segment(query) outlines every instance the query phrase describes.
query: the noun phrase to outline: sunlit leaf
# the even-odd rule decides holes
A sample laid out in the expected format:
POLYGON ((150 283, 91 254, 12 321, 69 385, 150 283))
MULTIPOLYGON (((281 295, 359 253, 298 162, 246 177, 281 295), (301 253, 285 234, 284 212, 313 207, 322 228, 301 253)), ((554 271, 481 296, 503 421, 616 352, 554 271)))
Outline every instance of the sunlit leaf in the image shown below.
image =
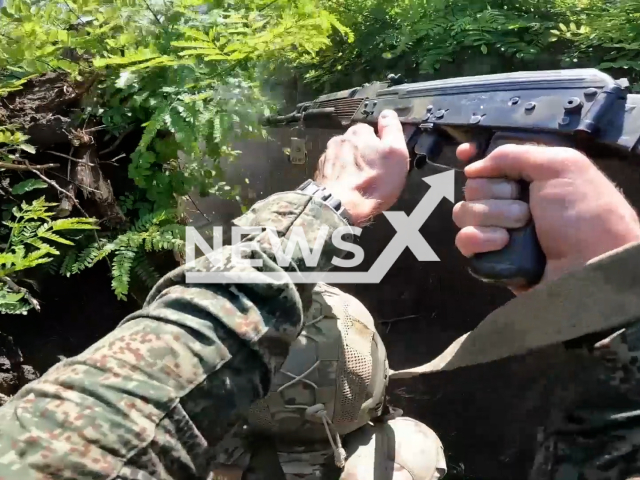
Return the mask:
POLYGON ((20 195, 35 189, 47 188, 48 186, 44 181, 37 179, 29 179, 16 184, 11 189, 12 194, 16 195, 20 195))

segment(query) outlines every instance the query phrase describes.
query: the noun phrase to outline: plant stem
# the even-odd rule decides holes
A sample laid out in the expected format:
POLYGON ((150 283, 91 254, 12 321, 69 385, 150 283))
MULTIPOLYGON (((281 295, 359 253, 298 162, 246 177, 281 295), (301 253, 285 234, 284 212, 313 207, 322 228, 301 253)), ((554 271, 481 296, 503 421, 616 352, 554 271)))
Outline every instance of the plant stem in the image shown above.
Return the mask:
POLYGON ((131 125, 119 135, 115 142, 108 148, 99 152, 98 154, 100 155, 108 153, 116 149, 126 135, 132 131, 133 131, 134 127, 135 126, 131 125))
POLYGON ((206 220, 210 222, 211 220, 200 208, 197 204, 193 199, 189 193, 187 196, 191 202, 198 211, 206 220))
POLYGON ((38 302, 30 293, 26 288, 21 287, 14 282, 7 276, 2 276, 4 277, 0 277, 0 281, 4 282, 10 290, 19 293, 23 293, 28 302, 31 304, 36 311, 40 312, 40 306, 38 302))
POLYGON ((146 0, 142 0, 143 2, 154 17, 158 24, 162 26, 162 22, 161 21, 157 15, 151 8, 147 1, 146 0))
MULTIPOLYGON (((28 161, 25 161, 27 167, 35 174, 40 177, 43 181, 51 186, 64 195, 68 196, 73 203, 80 211, 86 218, 91 218, 81 206, 77 200, 74 195, 58 186, 57 183, 43 175, 42 173, 32 169, 32 168, 28 161)), ((100 244, 99 238, 95 230, 93 230, 94 236, 98 245, 100 244)), ((111 264, 106 256, 105 259, 111 269, 111 264)))
POLYGON ((80 205, 74 195, 61 188, 55 181, 51 180, 40 172, 34 169, 34 166, 31 166, 29 162, 25 160, 26 166, 25 164, 26 169, 37 175, 39 177, 46 183, 64 195, 68 196, 83 214, 87 218, 92 218, 88 216, 88 215, 80 205))
POLYGON ((63 179, 64 180, 69 182, 75 185, 80 188, 84 188, 85 189, 96 193, 100 193, 99 191, 91 188, 90 187, 82 186, 80 184, 53 171, 49 172, 63 179))
POLYGON ((73 10, 71 6, 67 1, 68 0, 63 0, 63 1, 69 9, 70 12, 84 25, 85 25, 85 23, 79 15, 73 10))
MULTIPOLYGON (((4 162, 0 162, 0 167, 8 170, 25 171, 34 171, 60 167, 60 164, 55 164, 35 165, 31 166, 25 165, 18 165, 4 162)), ((29 163, 25 161, 27 164, 29 163)))

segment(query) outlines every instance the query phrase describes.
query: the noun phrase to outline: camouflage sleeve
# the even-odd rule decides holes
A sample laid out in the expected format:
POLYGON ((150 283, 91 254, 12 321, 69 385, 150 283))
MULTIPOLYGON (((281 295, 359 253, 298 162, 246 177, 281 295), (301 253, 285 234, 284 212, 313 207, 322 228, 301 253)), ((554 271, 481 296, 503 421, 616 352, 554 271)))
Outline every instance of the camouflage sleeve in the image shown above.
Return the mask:
POLYGON ((632 480, 640 478, 640 321, 618 331, 592 335, 569 343, 561 376, 570 378, 569 382, 558 382, 553 411, 548 425, 540 430, 539 447, 529 480, 632 480))
MULTIPOLYGON (((143 309, 131 315, 113 332, 78 356, 64 361, 54 367, 40 379, 26 386, 0 410, 0 479, 184 479, 207 478, 213 447, 251 403, 265 395, 272 377, 282 364, 301 327, 304 298, 310 298, 313 285, 295 285, 290 282, 243 284, 186 284, 184 275, 190 271, 203 272, 235 267, 230 263, 232 249, 224 247, 214 252, 221 265, 204 257, 165 276, 152 291, 143 309)), ((322 202, 302 194, 289 192, 275 195, 255 205, 238 223, 244 225, 269 226, 276 230, 285 252, 293 229, 301 226, 309 245, 314 245, 322 226, 328 233, 316 266, 307 268, 298 248, 294 249, 289 268, 276 264, 274 251, 265 232, 254 234, 245 241, 255 241, 259 247, 246 255, 263 260, 263 267, 241 267, 259 276, 263 272, 326 270, 338 252, 329 240, 335 230, 347 224, 322 202)))

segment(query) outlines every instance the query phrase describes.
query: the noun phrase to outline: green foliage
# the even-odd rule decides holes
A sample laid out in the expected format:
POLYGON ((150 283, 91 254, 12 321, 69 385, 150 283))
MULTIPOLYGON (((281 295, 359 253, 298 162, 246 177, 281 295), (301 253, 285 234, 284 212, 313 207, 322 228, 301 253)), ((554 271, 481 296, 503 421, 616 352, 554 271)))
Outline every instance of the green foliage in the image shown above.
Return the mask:
POLYGON ((14 195, 20 195, 32 190, 36 189, 47 188, 47 184, 41 180, 32 179, 28 179, 17 184, 12 187, 11 192, 14 195))
POLYGON ((21 292, 15 292, 9 289, 8 285, 2 284, 0 287, 0 313, 7 314, 26 314, 31 308, 31 304, 25 301, 24 302, 25 293, 21 292))
POLYGON ((77 78, 88 78, 97 75, 99 80, 85 103, 84 114, 99 117, 114 137, 131 127, 144 127, 143 135, 129 166, 129 174, 151 203, 153 210, 176 208, 176 198, 195 190, 202 195, 215 194, 234 198, 235 190, 217 187, 223 179, 219 163, 222 158, 232 159, 238 152, 231 147, 239 139, 265 134, 260 125, 260 117, 271 110, 270 102, 260 94, 259 80, 268 74, 271 63, 294 65, 311 61, 317 51, 329 45, 328 37, 333 30, 349 37, 349 33, 332 14, 321 8, 318 0, 220 0, 213 2, 200 0, 79 0, 62 2, 10 0, 0 12, 3 17, 0 26, 0 93, 14 91, 30 76, 51 71, 64 71, 77 78))
POLYGON ((60 268, 60 274, 67 276, 78 273, 93 266, 99 261, 108 257, 111 261, 112 287, 117 297, 122 300, 126 299, 133 272, 150 289, 160 277, 150 262, 147 254, 155 252, 171 251, 181 254, 184 250, 184 227, 176 223, 175 211, 157 211, 143 216, 126 232, 118 236, 112 241, 105 241, 101 240, 92 242, 80 249, 75 249, 68 252, 60 268))
POLYGON ((571 49, 564 55, 568 61, 579 62, 589 61, 593 66, 606 70, 622 71, 633 80, 640 80, 640 29, 639 25, 640 17, 640 0, 621 0, 619 1, 589 1, 583 2, 582 8, 568 16, 564 23, 558 23, 555 29, 551 31, 551 41, 560 40, 570 45, 571 49))
POLYGON ((28 300, 28 291, 23 287, 14 287, 22 276, 24 271, 52 261, 60 253, 59 249, 61 245, 73 245, 74 241, 68 238, 71 232, 96 229, 94 219, 79 218, 52 219, 55 213, 51 209, 57 203, 49 203, 42 197, 29 204, 25 202, 13 208, 11 219, 2 223, 10 228, 8 239, 0 256, 0 313, 25 313, 32 305, 28 300))
POLYGON ((414 80, 525 70, 582 67, 596 67, 615 75, 626 75, 633 81, 639 80, 640 60, 640 0, 488 0, 481 2, 469 0, 328 0, 323 5, 355 34, 355 41, 350 43, 338 37, 303 69, 308 82, 323 90, 334 90, 367 81, 383 79, 390 73, 404 73, 407 78, 414 80))
POLYGON ((91 267, 103 259, 110 262, 112 277, 112 287, 118 299, 126 299, 132 277, 137 279, 150 289, 160 277, 150 260, 149 253, 169 251, 182 254, 184 250, 184 227, 176 222, 177 216, 176 211, 158 211, 141 216, 127 232, 117 235, 84 234, 89 230, 97 230, 95 219, 81 218, 54 219, 56 203, 47 203, 43 197, 29 203, 24 202, 11 210, 11 218, 3 223, 7 228, 8 239, 0 256, 0 313, 26 313, 36 302, 25 287, 17 285, 22 281, 30 282, 25 275, 29 275, 37 266, 43 266, 51 273, 57 273, 67 277, 91 267))
POLYGON ((0 161, 8 163, 13 163, 23 151, 29 153, 34 153, 35 149, 33 146, 27 143, 29 137, 16 130, 14 127, 5 125, 5 126, 0 127, 0 161))
MULTIPOLYGON (((137 189, 119 198, 121 209, 133 227, 125 232, 105 232, 68 241, 56 231, 62 220, 55 220, 45 229, 28 218, 13 222, 10 242, 23 241, 13 253, 13 268, 47 263, 49 270, 67 276, 78 273, 104 259, 110 262, 113 288, 118 298, 126 298, 132 275, 150 286, 158 277, 148 254, 167 250, 180 251, 184 246, 184 228, 176 223, 180 198, 195 191, 202 196, 213 194, 228 198, 238 198, 238 187, 226 184, 220 163, 222 159, 232 160, 239 152, 232 146, 240 139, 265 136, 259 120, 273 108, 271 102, 262 94, 260 82, 271 75, 274 65, 291 67, 311 63, 319 50, 328 47, 331 34, 351 40, 351 33, 316 0, 65 0, 58 2, 43 0, 8 0, 0 10, 0 96, 17 95, 29 79, 50 72, 66 73, 79 87, 92 86, 83 96, 80 126, 89 120, 107 133, 107 144, 125 134, 140 140, 126 168, 137 189), (60 256, 55 244, 66 245, 60 256)), ((20 160, 20 155, 37 153, 24 134, 9 125, 0 129, 0 160, 9 164, 20 160)), ((41 179, 27 176, 11 186, 5 173, 0 170, 1 193, 21 196, 48 185, 41 179)), ((18 292, 0 290, 0 306, 25 302, 18 292)), ((53 211, 46 210, 49 219, 53 211)))

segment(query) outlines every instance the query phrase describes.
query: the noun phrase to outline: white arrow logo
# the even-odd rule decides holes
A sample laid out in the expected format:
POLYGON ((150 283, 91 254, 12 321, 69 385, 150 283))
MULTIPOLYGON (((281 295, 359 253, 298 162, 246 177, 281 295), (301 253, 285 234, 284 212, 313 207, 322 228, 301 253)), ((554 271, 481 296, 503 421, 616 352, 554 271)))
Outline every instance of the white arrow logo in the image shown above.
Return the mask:
POLYGON ((292 281, 296 283, 316 283, 320 281, 330 283, 379 283, 407 246, 416 257, 418 261, 439 261, 438 257, 422 235, 419 230, 433 212, 443 198, 454 202, 455 172, 452 170, 423 178, 431 187, 409 216, 400 211, 384 212, 384 214, 396 230, 396 234, 368 272, 258 272, 252 269, 241 271, 236 270, 229 272, 216 271, 212 272, 186 272, 186 283, 260 283, 292 281))

